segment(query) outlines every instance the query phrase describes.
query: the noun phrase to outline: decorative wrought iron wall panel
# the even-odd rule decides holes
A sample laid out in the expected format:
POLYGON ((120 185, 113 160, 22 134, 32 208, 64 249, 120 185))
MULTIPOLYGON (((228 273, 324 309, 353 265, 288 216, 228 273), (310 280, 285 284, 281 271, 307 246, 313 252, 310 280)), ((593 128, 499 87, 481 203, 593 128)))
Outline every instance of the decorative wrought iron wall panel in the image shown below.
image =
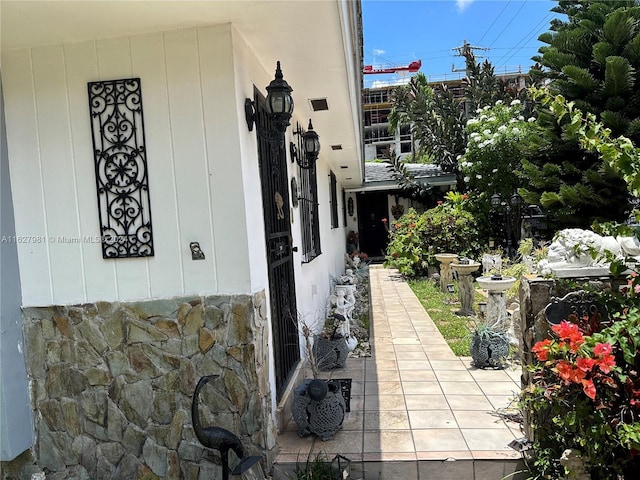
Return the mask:
POLYGON ((147 156, 145 145, 141 84, 140 78, 88 82, 88 90, 100 225, 103 258, 122 258, 154 256, 149 190, 147 156))

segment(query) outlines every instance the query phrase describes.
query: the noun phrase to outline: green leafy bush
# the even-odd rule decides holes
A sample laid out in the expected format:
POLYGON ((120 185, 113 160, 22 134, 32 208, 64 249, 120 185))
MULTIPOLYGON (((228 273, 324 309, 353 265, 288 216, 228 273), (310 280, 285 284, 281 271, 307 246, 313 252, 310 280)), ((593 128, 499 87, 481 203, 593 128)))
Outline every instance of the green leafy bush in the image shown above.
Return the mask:
POLYGON ((447 196, 447 200, 420 215, 412 208, 392 225, 385 266, 397 268, 401 274, 408 276, 417 276, 426 274, 429 266, 436 266, 435 254, 443 252, 456 253, 460 256, 476 257, 480 251, 479 236, 476 222, 473 215, 464 208, 466 196, 451 191, 447 196))

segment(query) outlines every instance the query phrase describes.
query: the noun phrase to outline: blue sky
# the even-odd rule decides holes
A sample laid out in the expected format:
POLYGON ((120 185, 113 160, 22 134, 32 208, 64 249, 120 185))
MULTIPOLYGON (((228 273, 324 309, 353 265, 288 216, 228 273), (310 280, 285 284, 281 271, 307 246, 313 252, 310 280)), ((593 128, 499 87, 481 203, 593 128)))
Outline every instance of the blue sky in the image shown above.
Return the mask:
MULTIPOLYGON (((457 78, 462 74, 452 72, 452 63, 456 69, 464 68, 463 58, 455 56, 454 48, 462 45, 465 39, 471 45, 490 49, 475 51, 476 56, 482 56, 493 64, 497 73, 518 71, 519 66, 525 73, 533 63, 531 58, 542 44, 537 39, 540 34, 549 30, 549 21, 558 15, 550 11, 558 2, 550 0, 362 0, 364 37, 364 65, 406 65, 411 61, 421 59, 422 65, 421 72, 428 76, 430 80, 441 80, 445 77, 457 78)), ((401 78, 397 75, 364 75, 365 87, 370 87, 374 81, 392 81, 401 78)))

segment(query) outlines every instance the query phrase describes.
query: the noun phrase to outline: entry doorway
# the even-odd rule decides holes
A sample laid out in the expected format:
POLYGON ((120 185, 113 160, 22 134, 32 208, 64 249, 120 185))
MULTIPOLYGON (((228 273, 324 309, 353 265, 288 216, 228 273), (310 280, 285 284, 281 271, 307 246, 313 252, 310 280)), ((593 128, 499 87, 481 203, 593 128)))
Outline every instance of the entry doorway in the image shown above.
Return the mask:
POLYGON ((388 196, 387 192, 362 192, 357 195, 358 224, 360 252, 366 253, 372 261, 383 260, 386 255, 386 250, 388 243, 388 196), (383 219, 387 219, 387 224, 383 223, 383 219))

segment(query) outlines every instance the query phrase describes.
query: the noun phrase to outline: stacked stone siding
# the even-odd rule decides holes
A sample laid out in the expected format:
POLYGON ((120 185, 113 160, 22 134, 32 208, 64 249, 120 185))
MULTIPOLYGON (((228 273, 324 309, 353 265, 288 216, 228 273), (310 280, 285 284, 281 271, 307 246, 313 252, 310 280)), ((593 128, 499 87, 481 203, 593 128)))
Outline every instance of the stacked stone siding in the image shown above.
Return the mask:
POLYGON ((252 295, 175 298, 131 303, 99 303, 70 306, 32 307, 23 309, 27 364, 37 436, 35 454, 39 467, 54 472, 73 470, 78 478, 103 479, 133 479, 140 478, 193 479, 216 478, 220 475, 219 456, 201 447, 192 428, 190 408, 195 385, 201 376, 211 374, 221 375, 202 390, 200 405, 203 425, 216 425, 236 433, 250 454, 263 456, 268 466, 275 452, 275 429, 271 413, 265 296, 261 293, 252 295))

